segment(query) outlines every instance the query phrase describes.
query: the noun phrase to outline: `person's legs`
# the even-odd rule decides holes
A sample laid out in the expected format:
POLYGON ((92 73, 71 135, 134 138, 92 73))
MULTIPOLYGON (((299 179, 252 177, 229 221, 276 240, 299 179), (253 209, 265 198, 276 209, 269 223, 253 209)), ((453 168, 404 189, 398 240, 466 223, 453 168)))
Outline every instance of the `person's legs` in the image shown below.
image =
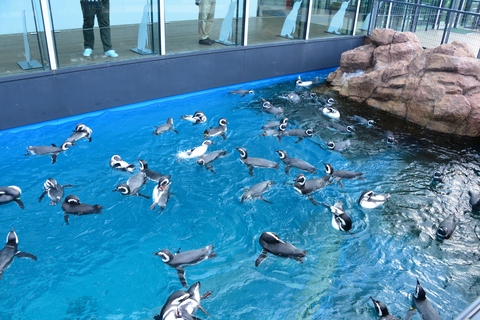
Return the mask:
POLYGON ((208 38, 207 25, 208 24, 207 20, 209 16, 211 5, 211 1, 209 0, 202 0, 199 6, 198 26, 199 40, 203 40, 208 38))
POLYGON ((101 40, 103 45, 104 53, 112 49, 111 38, 110 26, 109 15, 109 1, 101 1, 98 8, 96 12, 99 26, 100 30, 101 40))
POLYGON ((95 40, 93 26, 94 28, 95 10, 95 6, 92 6, 92 3, 86 2, 81 2, 81 6, 83 15, 83 29, 84 45, 84 49, 89 48, 93 49, 95 40))
POLYGON ((204 31, 207 38, 209 38, 209 35, 214 21, 215 9, 216 4, 216 0, 205 0, 209 5, 208 4, 208 8, 206 11, 207 15, 206 16, 205 26, 204 31))

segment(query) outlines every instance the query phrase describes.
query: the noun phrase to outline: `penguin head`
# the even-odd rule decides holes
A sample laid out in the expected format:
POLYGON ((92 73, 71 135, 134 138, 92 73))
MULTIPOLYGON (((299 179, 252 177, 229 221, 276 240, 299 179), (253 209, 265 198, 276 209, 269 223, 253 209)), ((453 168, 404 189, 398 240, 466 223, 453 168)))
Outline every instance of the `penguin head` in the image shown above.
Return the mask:
POLYGON ((166 190, 164 189, 172 183, 170 182, 169 178, 164 178, 164 179, 159 181, 158 184, 158 188, 163 191, 164 190, 166 190))
POLYGON ((18 237, 13 228, 12 229, 8 234, 6 238, 6 244, 10 246, 14 246, 16 247, 18 243, 18 237))
POLYGON ((330 140, 327 144, 327 146, 330 150, 334 150, 335 146, 335 143, 331 141, 330 140))
POLYGON ((223 118, 221 118, 218 123, 219 123, 220 126, 225 126, 227 123, 228 125, 228 123, 227 119, 223 118))
POLYGON ((286 151, 282 150, 276 150, 276 153, 279 155, 280 159, 284 159, 288 156, 287 155, 286 151))
POLYGON ((306 177, 301 173, 299 174, 298 174, 296 178, 293 180, 301 186, 305 185, 306 179, 306 177))
POLYGON ((56 180, 53 178, 49 178, 45 181, 44 186, 44 190, 48 191, 48 190, 52 189, 56 189, 58 188, 58 184, 56 180))
POLYGON ((373 126, 375 123, 375 121, 373 120, 368 120, 367 123, 368 126, 373 126))
POLYGON ((148 165, 147 162, 141 159, 138 159, 138 161, 140 165, 140 170, 142 171, 148 169, 148 165))
POLYGON ((310 94, 310 98, 314 99, 317 98, 317 94, 315 92, 311 92, 310 94))
POLYGON ((173 118, 171 117, 167 119, 167 124, 173 125, 173 118))
POLYGON ((264 101, 263 104, 263 108, 265 109, 269 109, 273 107, 273 105, 268 101, 264 101))
POLYGON ((196 161, 196 163, 200 165, 204 165, 205 163, 205 162, 204 158, 198 158, 196 161))
POLYGON ((285 243, 285 242, 281 240, 277 234, 273 232, 265 232, 260 236, 260 240, 270 244, 281 243, 285 243))
POLYGON ((305 130, 305 134, 310 137, 312 137, 314 133, 314 130, 312 128, 308 128, 305 130))
POLYGON ((18 195, 16 196, 19 197, 21 195, 22 191, 18 186, 9 186, 7 187, 13 190, 15 190, 18 195))
POLYGON ((73 147, 73 143, 69 141, 64 142, 61 146, 61 149, 64 151, 71 147, 72 145, 73 147))
POLYGON ((196 123, 203 122, 205 122, 207 119, 204 113, 200 111, 196 111, 192 117, 196 119, 196 123))
POLYGON ((246 149, 244 148, 238 147, 236 148, 240 154, 240 158, 245 159, 248 157, 248 154, 246 149))
POLYGON ((283 117, 280 121, 280 124, 285 124, 286 125, 289 119, 286 117, 284 119, 283 117))
POLYGON ((278 126, 278 130, 284 132, 286 130, 287 126, 287 124, 285 123, 280 123, 279 128, 278 126))
POLYGON ((69 204, 72 205, 79 205, 80 203, 80 199, 75 195, 69 195, 65 198, 64 202, 69 204))
POLYGON ((92 130, 87 126, 83 124, 78 124, 75 129, 74 132, 86 132, 84 133, 91 134, 92 132, 92 130))
POLYGON ((370 297, 379 316, 384 317, 390 315, 386 306, 383 302, 376 300, 372 297, 370 297))
POLYGON ((152 254, 159 256, 162 260, 165 264, 166 263, 170 262, 173 258, 174 257, 172 253, 167 249, 163 249, 157 252, 155 252, 152 254))
POLYGON ((346 127, 347 132, 351 133, 354 132, 355 132, 355 128, 354 127, 349 125, 349 126, 346 127))
POLYGON ((329 164, 328 163, 324 163, 325 170, 327 174, 331 175, 334 171, 333 167, 329 164))
POLYGON ((421 285, 417 277, 417 283, 414 295, 416 299, 423 300, 427 299, 426 298, 426 293, 422 286, 421 285))
POLYGON ((130 189, 128 185, 124 183, 122 183, 118 185, 113 191, 119 191, 122 195, 126 195, 130 194, 130 189))

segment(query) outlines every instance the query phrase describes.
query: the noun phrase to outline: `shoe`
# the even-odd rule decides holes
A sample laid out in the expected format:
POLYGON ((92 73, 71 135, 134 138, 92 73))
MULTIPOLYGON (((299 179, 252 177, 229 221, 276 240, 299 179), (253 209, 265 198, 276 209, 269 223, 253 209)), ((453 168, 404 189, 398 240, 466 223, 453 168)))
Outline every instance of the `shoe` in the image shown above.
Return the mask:
POLYGON ((84 53, 83 51, 83 56, 86 57, 90 57, 93 51, 91 48, 85 48, 84 53))
POLYGON ((199 44, 206 45, 212 45, 213 42, 208 38, 207 39, 203 39, 199 40, 199 44))
POLYGON ((118 57, 118 54, 114 51, 116 50, 109 50, 105 52, 105 54, 107 57, 111 57, 113 58, 118 57))

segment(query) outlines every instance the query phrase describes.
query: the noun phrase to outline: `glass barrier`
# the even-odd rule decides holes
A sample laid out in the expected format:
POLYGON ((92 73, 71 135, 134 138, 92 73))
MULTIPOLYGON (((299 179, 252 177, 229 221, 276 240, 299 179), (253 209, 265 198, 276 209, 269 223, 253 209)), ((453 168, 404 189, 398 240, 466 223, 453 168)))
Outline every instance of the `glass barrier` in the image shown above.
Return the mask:
MULTIPOLYGON (((336 1, 324 0, 314 0, 312 8, 310 32, 309 37, 311 39, 329 37, 335 37, 347 35, 352 35, 355 22, 355 18, 358 2, 358 0, 350 0, 344 1, 340 0, 336 1)), ((362 33, 366 33, 367 29, 363 30, 363 21, 359 21, 357 24, 357 31, 355 34, 362 33)))

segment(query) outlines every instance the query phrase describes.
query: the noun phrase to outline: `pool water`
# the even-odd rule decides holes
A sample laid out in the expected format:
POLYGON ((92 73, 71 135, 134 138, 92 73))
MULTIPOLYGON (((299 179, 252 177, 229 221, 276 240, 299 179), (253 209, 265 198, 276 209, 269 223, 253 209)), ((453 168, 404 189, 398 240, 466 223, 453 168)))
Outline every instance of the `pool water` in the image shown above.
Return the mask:
MULTIPOLYGON (((467 191, 480 189, 478 144, 472 139, 455 139, 422 130, 380 112, 338 99, 335 106, 342 114, 339 124, 354 124, 357 133, 346 135, 331 131, 326 125, 331 121, 308 99, 295 104, 280 97, 295 90, 295 75, 198 92, 0 132, 1 186, 16 185, 22 189, 23 211, 14 202, 0 206, 0 232, 6 236, 13 226, 19 238, 19 250, 36 254, 38 261, 16 258, 0 280, 0 319, 153 319, 171 293, 182 288, 176 272, 151 253, 164 248, 186 251, 214 244, 217 257, 185 269, 188 285, 200 280, 201 292, 212 291, 211 298, 201 301, 209 317, 199 310, 195 315, 203 319, 378 319, 369 296, 385 302, 393 316, 404 317, 411 304, 417 277, 422 284, 430 300, 443 319, 452 319, 480 295, 479 242, 475 228, 479 217, 471 213, 467 191), (111 169, 108 162, 114 153, 138 167, 137 159, 145 159, 152 170, 171 175, 171 196, 164 210, 150 210, 151 199, 123 195, 112 191, 118 184, 127 180, 131 174, 111 169), (293 179, 300 171, 294 168, 287 177, 276 149, 284 149, 293 157, 304 159, 317 167, 317 174, 304 173, 309 178, 324 176, 323 163, 329 163, 338 169, 364 172, 364 179, 347 180, 329 185, 312 195, 320 204, 316 206, 293 189, 293 179), (64 192, 77 195, 83 203, 103 205, 102 215, 70 216, 70 225, 65 225, 61 205, 50 206, 48 197, 38 202, 45 180, 53 176, 61 185, 74 184, 64 192), (176 153, 202 144, 204 129, 216 125, 221 116, 228 120, 227 140, 215 136, 209 150, 226 150, 228 155, 213 162, 214 173, 190 160, 177 160, 176 153), (261 97, 284 109, 291 127, 314 127, 316 135, 296 143, 296 138, 285 136, 280 142, 274 137, 262 136, 261 126, 275 117, 262 111, 261 97), (256 268, 254 263, 262 249, 257 240, 263 231, 271 231, 308 253, 303 263, 270 255, 256 268), (62 144, 79 122, 93 129, 92 142, 82 140, 59 156, 55 164, 46 156, 24 156, 27 145, 62 144), (352 235, 331 227, 331 213, 322 203, 333 204, 340 199, 353 221, 352 235), (252 177, 234 147, 245 147, 251 156, 277 161, 280 169, 256 168, 252 177), (362 209, 357 203, 360 193, 369 189, 392 196, 385 204, 373 210, 362 209), (259 200, 240 201, 243 190, 268 178, 276 183, 263 195, 272 204, 259 200), (435 227, 452 212, 457 214, 457 227, 451 239, 441 242, 435 239, 435 227), (179 117, 202 110, 209 117, 206 124, 193 125, 179 117), (171 116, 178 134, 170 131, 158 136, 152 134, 154 127, 163 123, 171 116), (351 147, 342 153, 328 150, 326 142, 351 140, 351 147), (432 172, 446 164, 445 183, 431 185, 432 172), (356 114, 375 120, 377 124, 371 128, 360 126, 351 118, 356 114), (399 142, 391 147, 385 143, 385 130, 393 131, 399 142), (243 96, 227 94, 235 89, 254 89, 256 94, 243 96)), ((303 81, 319 77, 322 82, 332 69, 301 74, 303 81)), ((155 183, 150 180, 139 192, 151 196, 155 183)))

